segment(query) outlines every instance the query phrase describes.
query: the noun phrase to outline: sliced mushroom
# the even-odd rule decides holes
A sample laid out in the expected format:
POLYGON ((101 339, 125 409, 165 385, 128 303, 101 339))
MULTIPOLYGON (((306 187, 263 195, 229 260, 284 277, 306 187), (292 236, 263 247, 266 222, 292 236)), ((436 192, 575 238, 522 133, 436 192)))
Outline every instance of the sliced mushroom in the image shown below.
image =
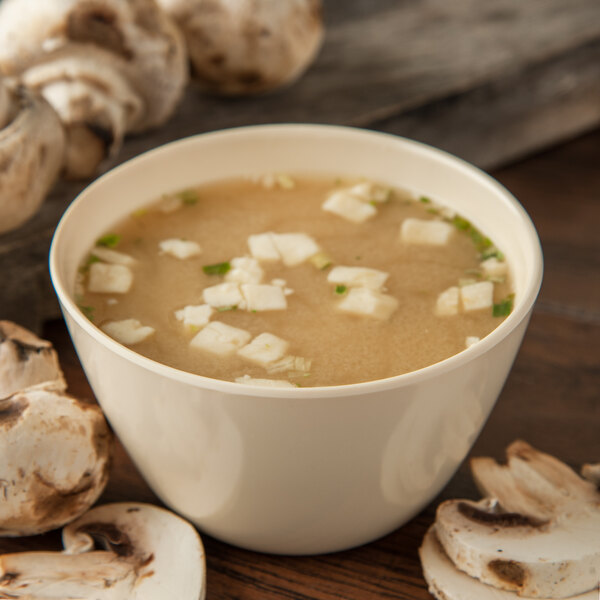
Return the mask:
POLYGON ((16 229, 36 213, 58 175, 63 159, 64 135, 57 115, 44 100, 26 89, 0 77, 0 233, 16 229))
POLYGON ((163 600, 170 598, 181 600, 202 600, 205 596, 205 575, 204 552, 199 535, 190 524, 167 510, 146 504, 132 503, 119 503, 96 507, 63 529, 64 552, 28 552, 0 556, 0 597, 36 599, 51 598, 93 598, 97 600, 163 600), (103 549, 95 549, 96 542, 103 549))
POLYGON ((488 458, 474 459, 471 464, 475 480, 487 498, 479 502, 452 500, 442 503, 438 508, 436 518, 436 532, 445 552, 457 568, 491 586, 534 598, 565 598, 586 592, 596 587, 600 579, 600 493, 594 484, 581 478, 566 465, 555 458, 536 450, 524 442, 518 441, 507 448, 507 465, 501 465, 488 458))
MULTIPOLYGON (((485 584, 478 580, 473 578, 456 568, 445 552, 438 540, 434 526, 432 526, 426 534, 419 552, 424 575, 429 587, 430 593, 439 600, 531 600, 523 596, 508 591, 500 590, 485 584)), ((569 600, 597 600, 598 592, 592 590, 569 598, 569 600)))
POLYGON ((193 68, 200 81, 208 88, 216 93, 228 95, 251 94, 268 91, 294 81, 306 70, 315 57, 322 43, 323 31, 320 0, 159 0, 159 4, 173 16, 184 32, 193 68))
POLYGON ((39 91, 56 109, 66 126, 68 145, 66 167, 67 176, 78 178, 92 176, 105 156, 119 149, 125 133, 143 131, 162 124, 171 116, 180 100, 188 78, 187 59, 184 40, 174 23, 161 11, 153 0, 61 0, 41 3, 37 0, 2 0, 0 11, 0 71, 20 78, 28 85, 39 91))
POLYGON ((0 401, 0 453, 2 464, 0 486, 3 499, 0 505, 0 536, 16 536, 31 535, 55 529, 83 514, 99 497, 107 482, 112 436, 99 407, 84 403, 62 392, 33 387, 16 393, 0 401))
POLYGON ((63 392, 66 388, 66 383, 58 361, 58 357, 50 342, 41 339, 26 329, 10 321, 0 321, 0 399, 8 397, 20 390, 42 384, 45 388, 63 392))

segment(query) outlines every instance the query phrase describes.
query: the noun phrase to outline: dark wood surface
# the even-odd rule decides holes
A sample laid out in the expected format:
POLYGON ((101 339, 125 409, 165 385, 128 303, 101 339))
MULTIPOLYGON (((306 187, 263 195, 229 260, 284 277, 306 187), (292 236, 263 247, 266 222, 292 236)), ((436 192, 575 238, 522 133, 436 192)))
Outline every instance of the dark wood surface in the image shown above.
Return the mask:
MULTIPOLYGON (((120 162, 163 143, 205 131, 266 122, 315 122, 359 126, 402 135, 441 147, 485 168, 495 167, 600 125, 600 0, 496 0, 489 2, 462 0, 323 0, 326 34, 322 50, 308 72, 292 86, 265 96, 224 100, 206 95, 197 85, 190 85, 181 105, 165 127, 128 139, 114 162, 120 162)), ((59 182, 35 218, 19 230, 0 237, 0 271, 4 285, 0 300, 0 314, 38 331, 46 318, 60 315, 48 278, 46 259, 53 230, 66 207, 88 182, 75 183, 59 182)))
MULTIPOLYGON (((471 453, 502 458, 504 448, 516 438, 522 438, 541 449, 553 453, 577 469, 583 462, 600 461, 600 270, 600 130, 566 144, 492 173, 520 199, 538 227, 545 255, 545 280, 526 337, 505 387, 490 418, 471 453)), ((416 552, 426 529, 432 521, 438 500, 451 497, 478 497, 464 464, 437 500, 411 522, 381 540, 350 551, 323 556, 296 558, 263 555, 237 549, 204 535, 208 573, 207 600, 273 600, 277 599, 364 600, 391 598, 421 600, 429 599, 416 552)), ((157 501, 119 445, 115 458, 111 478, 101 502, 132 500, 153 502, 157 501)), ((57 345, 72 393, 93 400, 93 396, 82 372, 62 321, 47 322, 43 333, 57 345)), ((60 547, 58 533, 17 540, 0 540, 0 551, 60 547)))

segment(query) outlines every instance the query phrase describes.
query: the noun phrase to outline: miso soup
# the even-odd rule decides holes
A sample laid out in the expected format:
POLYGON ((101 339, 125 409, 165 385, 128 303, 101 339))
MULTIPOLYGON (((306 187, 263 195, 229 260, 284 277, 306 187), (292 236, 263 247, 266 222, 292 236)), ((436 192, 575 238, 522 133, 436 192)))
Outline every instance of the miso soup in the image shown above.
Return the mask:
POLYGON ((229 180, 174 192, 131 214, 100 237, 81 265, 76 294, 80 309, 109 335, 143 355, 172 367, 213 378, 259 385, 292 387, 344 385, 386 378, 419 369, 448 358, 488 335, 512 310, 512 291, 509 271, 501 250, 462 215, 456 214, 437 200, 367 181, 282 175, 229 180))

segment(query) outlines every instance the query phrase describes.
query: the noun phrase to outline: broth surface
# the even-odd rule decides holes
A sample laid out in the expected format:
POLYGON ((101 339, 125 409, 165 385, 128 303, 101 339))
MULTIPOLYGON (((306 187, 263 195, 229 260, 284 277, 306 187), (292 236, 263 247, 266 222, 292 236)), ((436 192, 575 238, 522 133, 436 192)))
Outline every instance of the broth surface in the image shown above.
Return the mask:
MULTIPOLYGON (((474 272, 480 270, 481 254, 471 235, 455 226, 449 243, 442 246, 416 245, 399 242, 399 229, 405 218, 440 219, 439 209, 425 198, 423 202, 402 190, 394 190, 390 201, 377 205, 377 215, 363 223, 353 223, 320 208, 330 192, 355 182, 294 176, 292 190, 278 185, 268 188, 259 181, 230 180, 197 187, 180 209, 166 214, 152 205, 117 224, 109 233, 116 234, 114 249, 135 258, 133 286, 126 294, 91 293, 86 289, 90 259, 82 267, 80 304, 99 326, 111 321, 134 318, 156 330, 153 336, 131 347, 144 356, 185 371, 231 381, 246 374, 254 378, 285 379, 303 387, 350 384, 394 376, 428 366, 464 350, 466 336, 484 337, 500 324, 505 316, 495 317, 491 307, 451 316, 437 316, 435 306, 440 293, 468 277, 484 280, 474 272), (327 280, 329 268, 320 270, 310 262, 287 268, 282 262, 262 263, 265 283, 282 278, 293 293, 287 297, 287 310, 256 312, 241 310, 216 311, 210 319, 247 330, 253 337, 266 331, 290 342, 288 353, 312 360, 309 373, 270 373, 266 368, 251 363, 236 354, 224 358, 188 345, 197 332, 185 327, 173 314, 185 306, 202 304, 202 289, 224 282, 223 276, 203 273, 203 266, 229 261, 234 257, 249 256, 247 237, 264 232, 302 232, 311 236, 336 265, 367 267, 390 273, 383 292, 398 299, 398 307, 388 319, 382 320, 338 312, 337 307, 341 297, 327 280), (199 242, 202 254, 183 260, 159 252, 159 243, 169 237, 199 242)), ((494 303, 500 302, 511 293, 510 280, 494 282, 494 303)))

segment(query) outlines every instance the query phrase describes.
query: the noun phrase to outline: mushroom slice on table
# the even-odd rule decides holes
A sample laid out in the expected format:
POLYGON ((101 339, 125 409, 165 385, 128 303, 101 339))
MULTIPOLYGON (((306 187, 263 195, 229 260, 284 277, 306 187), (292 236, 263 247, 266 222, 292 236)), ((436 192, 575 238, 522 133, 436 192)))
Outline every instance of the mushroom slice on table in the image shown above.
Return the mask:
POLYGON ((30 91, 12 81, 0 78, 0 234, 18 228, 36 213, 57 177, 63 161, 64 135, 59 119, 47 102, 30 91))
POLYGON ((26 329, 10 321, 0 321, 0 399, 5 398, 23 389, 40 385, 47 389, 62 391, 66 390, 66 383, 55 351, 50 342, 41 339, 26 329))
POLYGON ((219 94, 232 95, 254 94, 271 90, 294 81, 306 70, 315 57, 322 43, 323 31, 320 0, 159 0, 159 4, 177 21, 185 36, 194 72, 200 81, 209 89, 219 94))
POLYGON ((63 393, 33 386, 0 400, 0 454, 2 458, 0 486, 0 536, 12 537, 37 534, 60 527, 82 514, 98 499, 108 480, 112 435, 99 407, 81 402, 63 393))
MULTIPOLYGON (((438 540, 434 524, 428 531, 419 550, 424 576, 428 584, 430 593, 439 600, 531 600, 530 598, 508 591, 495 588, 471 577, 457 568, 448 557, 438 540)), ((598 600, 598 590, 592 590, 571 597, 568 600, 598 600)))
POLYGON ((0 72, 17 77, 40 92, 56 108, 67 128, 68 147, 65 175, 75 178, 92 176, 105 156, 119 148, 124 135, 131 132, 139 132, 161 125, 171 116, 180 101, 188 79, 188 66, 183 37, 174 23, 152 0, 59 0, 44 3, 37 0, 3 0, 0 4, 0 72))
POLYGON ((200 537, 192 525, 169 511, 149 504, 129 503, 118 503, 96 507, 63 529, 63 552, 26 552, 0 556, 0 597, 36 599, 60 598, 106 600, 163 600, 170 598, 181 600, 202 600, 205 596, 205 563, 204 552, 200 537), (97 543, 101 549, 95 549, 97 543))
POLYGON ((445 552, 457 568, 486 584, 500 589, 513 591, 522 596, 536 598, 567 598, 595 589, 600 579, 600 492, 592 482, 584 480, 558 459, 538 451, 522 441, 516 441, 507 448, 507 465, 501 465, 489 458, 474 459, 471 463, 474 479, 487 498, 479 502, 452 500, 441 503, 436 514, 436 534, 445 552))

